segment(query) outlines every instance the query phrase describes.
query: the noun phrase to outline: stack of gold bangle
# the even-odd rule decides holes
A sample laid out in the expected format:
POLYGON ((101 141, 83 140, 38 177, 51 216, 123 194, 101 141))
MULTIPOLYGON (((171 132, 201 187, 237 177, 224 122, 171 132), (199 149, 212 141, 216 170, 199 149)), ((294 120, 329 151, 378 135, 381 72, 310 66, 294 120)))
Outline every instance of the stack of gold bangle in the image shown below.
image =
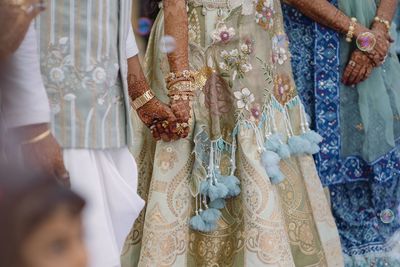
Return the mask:
POLYGON ((357 22, 357 18, 353 17, 352 19, 351 17, 351 20, 348 32, 346 35, 346 41, 350 43, 350 41, 351 43, 354 35, 355 27, 357 22))
POLYGON ((384 24, 386 27, 388 31, 389 31, 391 27, 391 23, 387 20, 381 18, 377 16, 374 19, 375 22, 384 24))
POLYGON ((168 95, 171 99, 176 100, 192 100, 194 96, 193 88, 194 82, 194 72, 192 72, 188 70, 183 71, 170 73, 166 78, 167 87, 169 92, 168 91, 168 95))

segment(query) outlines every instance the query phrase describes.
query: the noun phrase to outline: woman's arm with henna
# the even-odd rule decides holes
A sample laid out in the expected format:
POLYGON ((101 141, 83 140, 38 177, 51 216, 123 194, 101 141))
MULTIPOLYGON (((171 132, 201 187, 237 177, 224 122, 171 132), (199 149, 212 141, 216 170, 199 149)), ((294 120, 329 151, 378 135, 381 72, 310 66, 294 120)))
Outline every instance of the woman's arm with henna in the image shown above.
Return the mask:
POLYGON ((186 0, 163 0, 164 15, 165 27, 165 35, 173 37, 176 43, 175 49, 168 54, 168 58, 171 72, 181 71, 189 69, 188 48, 188 22, 186 4, 186 0))
MULTIPOLYGON (((286 0, 284 1, 296 8, 301 12, 313 20, 342 34, 348 33, 351 22, 351 18, 350 18, 332 4, 325 0, 286 0)), ((357 24, 355 28, 354 35, 356 37, 361 33, 369 30, 361 25, 357 24)))
MULTIPOLYGON (((177 72, 187 70, 189 70, 189 52, 188 27, 187 8, 185 0, 163 0, 164 16, 164 27, 165 34, 174 38, 176 45, 175 49, 167 54, 171 72, 177 72)), ((190 101, 186 100, 171 100, 171 108, 176 116, 178 123, 186 123, 189 121, 191 114, 191 108, 190 101)), ((180 137, 185 138, 189 132, 189 128, 186 128, 180 135, 180 137)))
POLYGON ((398 3, 398 0, 381 0, 376 15, 381 19, 387 20, 388 22, 392 22, 393 19, 395 14, 398 3))

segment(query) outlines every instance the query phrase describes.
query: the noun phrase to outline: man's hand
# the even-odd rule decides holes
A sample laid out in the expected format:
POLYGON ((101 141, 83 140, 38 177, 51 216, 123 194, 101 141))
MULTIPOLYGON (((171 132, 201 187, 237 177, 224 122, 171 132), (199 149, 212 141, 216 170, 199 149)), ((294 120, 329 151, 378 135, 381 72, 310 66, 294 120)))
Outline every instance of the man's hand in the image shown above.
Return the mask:
POLYGON ((36 142, 26 143, 28 141, 44 133, 49 129, 47 124, 38 124, 34 125, 30 125, 9 130, 9 137, 11 134, 21 147, 22 156, 24 163, 24 167, 35 172, 39 172, 54 178, 62 185, 69 186, 70 184, 68 172, 65 167, 63 161, 62 150, 54 137, 50 134, 36 142))
POLYGON ((18 1, 4 0, 0 0, 0 44, 1 42, 0 51, 0 58, 4 58, 12 53, 18 48, 22 41, 30 25, 32 20, 41 12, 45 9, 45 0, 24 0, 18 1))
POLYGON ((176 140, 178 137, 175 132, 176 132, 175 128, 177 119, 172 111, 170 107, 160 101, 156 98, 154 98, 137 110, 138 115, 145 125, 151 129, 153 137, 157 140, 162 140, 168 142, 172 140, 176 140))
POLYGON ((374 67, 374 65, 370 58, 363 52, 359 50, 355 50, 351 55, 350 59, 344 71, 342 81, 344 85, 351 86, 356 85, 361 82, 366 80, 370 75, 374 67))

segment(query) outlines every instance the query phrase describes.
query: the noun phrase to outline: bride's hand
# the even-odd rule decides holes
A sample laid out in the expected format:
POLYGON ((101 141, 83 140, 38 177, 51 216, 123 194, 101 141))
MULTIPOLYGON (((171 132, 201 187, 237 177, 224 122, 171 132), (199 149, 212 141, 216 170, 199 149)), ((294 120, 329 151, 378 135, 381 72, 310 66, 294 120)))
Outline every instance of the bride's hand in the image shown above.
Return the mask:
POLYGON ((185 138, 188 136, 190 128, 189 126, 189 122, 191 115, 191 105, 190 100, 171 100, 171 108, 176 117, 177 121, 176 134, 181 138, 185 138))
POLYGON ((177 119, 170 107, 160 101, 156 98, 154 98, 137 110, 138 115, 145 125, 150 128, 153 136, 157 140, 162 140, 168 142, 172 140, 177 140, 178 136, 175 132, 175 126, 177 122, 177 119))

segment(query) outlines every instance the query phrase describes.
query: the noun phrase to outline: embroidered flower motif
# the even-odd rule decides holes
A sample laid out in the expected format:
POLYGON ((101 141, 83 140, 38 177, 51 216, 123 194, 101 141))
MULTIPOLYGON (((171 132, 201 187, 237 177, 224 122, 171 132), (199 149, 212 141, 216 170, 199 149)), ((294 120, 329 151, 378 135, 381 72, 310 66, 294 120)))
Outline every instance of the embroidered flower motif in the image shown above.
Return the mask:
POLYGON ((243 43, 245 44, 242 44, 240 48, 242 53, 247 54, 251 54, 252 50, 251 44, 243 43))
POLYGON ((161 168, 161 170, 166 171, 171 170, 174 166, 175 162, 176 162, 178 157, 176 151, 170 146, 168 146, 161 149, 159 159, 159 164, 161 168))
POLYGON ((287 36, 284 34, 279 34, 272 37, 272 57, 273 63, 277 63, 281 65, 288 60, 288 56, 287 47, 288 47, 287 36))
POLYGON ((221 51, 220 55, 224 62, 220 62, 219 65, 220 69, 227 72, 232 71, 232 79, 235 80, 237 76, 239 79, 244 77, 244 74, 254 69, 249 61, 249 55, 250 49, 248 45, 242 44, 240 49, 233 49, 229 51, 223 50, 221 51))
POLYGON ((278 49, 273 51, 273 63, 277 63, 281 65, 285 63, 286 62, 288 58, 286 50, 283 48, 278 48, 278 49))
POLYGON ((251 69, 252 71, 252 65, 249 63, 245 63, 241 65, 241 71, 244 73, 246 73, 250 71, 251 69))
POLYGON ((282 104, 286 104, 290 99, 294 97, 295 90, 292 84, 291 79, 288 74, 279 74, 275 77, 274 84, 274 95, 277 100, 282 104))
POLYGON ((96 67, 98 68, 95 68, 92 74, 92 79, 98 84, 104 83, 106 80, 106 73, 104 69, 100 67, 96 67))
POLYGON ((214 30, 211 34, 211 37, 213 41, 213 43, 217 43, 221 42, 224 43, 228 43, 235 35, 235 29, 232 27, 229 28, 224 24, 214 30))
POLYGON ((258 123, 261 118, 262 113, 261 110, 261 105, 257 103, 255 103, 250 109, 251 115, 250 120, 254 122, 258 123))
POLYGON ((256 7, 255 17, 256 21, 256 23, 266 30, 268 30, 272 28, 274 22, 273 18, 275 12, 273 4, 273 0, 258 0, 256 7))
POLYGON ((234 92, 234 95, 237 100, 237 106, 239 109, 243 109, 244 108, 247 110, 249 110, 250 104, 255 101, 255 98, 253 93, 247 88, 242 88, 241 91, 238 91, 234 92))
POLYGON ((50 78, 52 82, 58 83, 63 81, 65 77, 63 70, 60 68, 52 68, 50 71, 50 78))

